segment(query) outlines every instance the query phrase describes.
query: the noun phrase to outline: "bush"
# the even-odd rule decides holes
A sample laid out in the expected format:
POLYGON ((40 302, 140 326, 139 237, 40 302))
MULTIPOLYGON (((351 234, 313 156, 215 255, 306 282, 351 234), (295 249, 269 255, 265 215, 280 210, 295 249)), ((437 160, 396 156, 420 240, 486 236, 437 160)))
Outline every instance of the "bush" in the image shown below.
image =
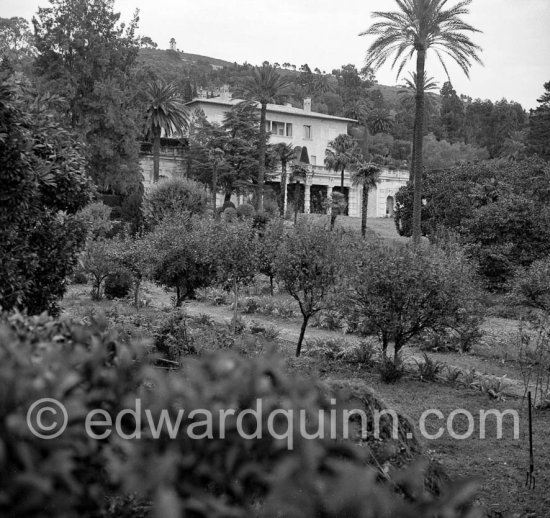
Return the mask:
POLYGON ((135 361, 138 357, 134 349, 117 343, 116 335, 106 328, 104 321, 98 320, 87 328, 67 320, 55 321, 44 315, 32 318, 3 314, 0 318, 0 385, 2 389, 2 404, 0 408, 0 442, 2 454, 0 465, 0 515, 20 518, 79 517, 88 518, 104 515, 108 495, 118 491, 117 483, 110 474, 109 463, 115 459, 107 441, 92 440, 87 434, 82 417, 94 409, 101 408, 112 417, 122 409, 121 404, 125 395, 134 391, 139 380, 135 361), (25 416, 31 404, 43 398, 54 398, 66 408, 70 418, 63 435, 47 440, 31 434, 25 416))
POLYGON ((93 239, 106 238, 112 228, 111 216, 112 208, 100 201, 89 204, 78 212, 77 211, 76 217, 86 225, 88 239, 93 239))
MULTIPOLYGON (((0 442, 4 456, 0 465, 0 515, 22 518, 71 517, 93 518, 111 513, 145 513, 148 507, 155 516, 196 516, 244 518, 250 516, 359 516, 368 508, 373 518, 391 517, 467 516, 459 510, 472 496, 472 487, 461 485, 460 498, 455 495, 459 488, 449 488, 449 497, 438 499, 423 490, 424 474, 417 465, 402 473, 398 468, 422 454, 410 423, 402 416, 398 416, 398 438, 392 438, 393 418, 383 415, 379 439, 363 436, 361 427, 350 417, 351 441, 343 440, 341 428, 337 428, 337 439, 308 439, 296 429, 290 430, 284 416, 273 423, 283 438, 267 433, 256 439, 245 438, 237 426, 226 426, 223 439, 215 427, 209 434, 204 415, 218 416, 221 410, 257 410, 257 419, 242 419, 244 431, 253 437, 258 424, 266 431, 273 410, 281 410, 281 401, 297 415, 303 412, 305 428, 310 435, 318 431, 320 424, 334 409, 333 398, 341 405, 360 404, 370 424, 385 405, 365 388, 344 383, 325 385, 286 374, 284 362, 273 358, 245 358, 226 353, 215 353, 198 360, 190 360, 182 375, 173 375, 161 369, 153 369, 133 348, 121 345, 115 335, 98 322, 87 328, 66 320, 56 322, 45 316, 28 319, 18 315, 0 317, 0 385, 4 390, 0 413, 0 442), (82 424, 82 417, 101 407, 113 421, 122 409, 136 409, 138 398, 141 405, 142 439, 129 441, 115 432, 102 440, 91 440, 82 424), (53 397, 65 406, 71 418, 63 435, 46 441, 30 433, 25 419, 29 405, 44 397, 53 397), (158 428, 158 436, 144 425, 149 422, 166 423, 158 428), (395 487, 416 489, 404 499, 395 487), (167 420, 174 425, 178 433, 173 434, 167 420)), ((172 314, 165 328, 181 334, 182 313, 172 314)), ((136 432, 136 419, 128 415, 121 423, 126 434, 136 432)))
POLYGON ((110 300, 114 299, 127 297, 131 290, 133 285, 132 277, 129 273, 121 271, 107 276, 104 283, 104 293, 106 298, 110 300))
POLYGON ((234 222, 237 218, 238 213, 237 212, 235 208, 231 207, 228 207, 223 210, 222 215, 222 221, 229 223, 234 222))
POLYGON ((169 360, 178 363, 182 356, 190 354, 195 354, 197 351, 188 332, 187 317, 184 312, 178 310, 167 316, 155 334, 154 341, 156 349, 164 355, 169 360))
POLYGON ((477 301, 478 293, 472 271, 459 247, 453 246, 443 249, 433 246, 417 250, 407 247, 390 248, 378 243, 367 243, 349 281, 349 288, 342 296, 342 306, 352 321, 363 322, 365 326, 375 330, 381 339, 384 358, 390 341, 394 343, 395 359, 397 363, 400 351, 410 340, 429 330, 439 333, 464 326, 471 327, 470 331, 477 329, 480 309, 477 301))
POLYGON ((180 178, 173 178, 175 179, 164 180, 154 185, 147 193, 144 200, 143 208, 145 219, 149 225, 154 225, 160 223, 163 219, 176 217, 184 213, 188 213, 192 215, 198 215, 202 214, 206 211, 208 204, 208 200, 207 195, 203 187, 198 183, 188 179, 180 178))
POLYGON ((508 285, 509 293, 507 300, 510 306, 527 306, 533 309, 541 311, 547 314, 550 313, 550 257, 545 258, 534 262, 527 268, 522 268, 518 269, 508 285))
POLYGON ((29 92, 0 78, 0 305, 5 311, 16 307, 34 314, 47 311, 55 314, 59 310, 57 302, 66 290, 66 279, 77 265, 78 255, 84 246, 86 231, 84 224, 74 214, 89 202, 92 194, 92 185, 84 170, 84 160, 77 135, 68 131, 54 121, 59 119, 48 107, 46 100, 37 101, 29 96, 29 92))
POLYGON ((237 215, 241 218, 253 218, 255 214, 255 210, 253 206, 251 204, 245 203, 243 204, 238 206, 237 209, 237 215))

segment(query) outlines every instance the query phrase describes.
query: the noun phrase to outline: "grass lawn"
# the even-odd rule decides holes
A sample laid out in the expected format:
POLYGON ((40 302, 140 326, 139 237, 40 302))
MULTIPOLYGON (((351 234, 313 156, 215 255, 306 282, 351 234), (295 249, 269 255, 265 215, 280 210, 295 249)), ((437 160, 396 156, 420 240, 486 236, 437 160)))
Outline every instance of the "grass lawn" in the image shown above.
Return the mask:
MULTIPOLYGON (((525 478, 529 466, 526 409, 519 399, 496 400, 472 389, 437 383, 427 383, 411 378, 406 378, 395 384, 388 385, 381 383, 377 372, 340 361, 304 356, 300 358, 293 358, 294 345, 287 340, 277 339, 273 345, 286 359, 288 368, 300 376, 313 376, 328 380, 360 380, 368 383, 388 406, 409 417, 414 424, 419 438, 430 457, 439 461, 452 478, 475 477, 480 483, 479 503, 491 512, 490 516, 549 517, 550 494, 547 490, 550 479, 550 433, 550 411, 535 411, 533 424, 534 436, 536 488, 532 491, 525 489, 525 478), (425 422, 428 433, 435 433, 444 423, 451 412, 458 409, 468 410, 476 419, 474 434, 469 439, 458 440, 445 433, 438 439, 430 440, 420 436, 418 423, 421 415, 428 409, 436 409, 442 412, 444 420, 432 416, 425 422), (504 418, 503 437, 497 440, 496 420, 492 417, 487 418, 486 439, 479 439, 479 413, 480 409, 517 410, 519 415, 519 438, 514 438, 514 423, 510 416, 504 418)), ((117 328, 128 337, 141 338, 151 337, 155 328, 170 310, 168 293, 158 299, 159 289, 145 285, 145 293, 154 299, 151 307, 136 309, 125 301, 91 301, 88 286, 71 286, 62 304, 67 315, 78 318, 89 318, 99 311, 105 312, 117 328)), ((511 377, 516 374, 513 362, 483 355, 454 355, 482 371, 494 372, 497 367, 511 377)), ((462 434, 467 428, 467 417, 459 415, 454 419, 454 431, 462 434)), ((509 326, 496 326, 510 331, 509 326)), ((258 348, 254 354, 262 354, 258 348)), ((449 358, 444 354, 439 354, 443 358, 449 358)))

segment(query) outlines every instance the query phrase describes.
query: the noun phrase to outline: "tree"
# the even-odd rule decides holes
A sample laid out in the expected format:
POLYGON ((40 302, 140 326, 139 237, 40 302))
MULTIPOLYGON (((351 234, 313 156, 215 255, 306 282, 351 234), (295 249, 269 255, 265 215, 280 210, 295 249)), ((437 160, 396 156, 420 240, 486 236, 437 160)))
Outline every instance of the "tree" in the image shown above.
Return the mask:
POLYGON ((153 157, 154 161, 153 168, 153 179, 154 183, 158 182, 159 176, 160 150, 160 140, 163 133, 167 138, 175 133, 182 133, 188 126, 188 115, 175 84, 169 82, 168 84, 161 80, 155 80, 147 84, 144 92, 147 105, 147 116, 146 123, 147 133, 153 138, 153 157))
POLYGON ((111 275, 118 271, 118 265, 115 263, 113 245, 112 241, 102 238, 95 240, 89 240, 85 250, 81 259, 83 270, 92 277, 92 290, 91 294, 93 300, 101 300, 103 296, 102 288, 106 279, 111 275))
POLYGON ((0 84, 0 205, 0 306, 5 310, 20 309, 32 314, 48 311, 55 314, 58 310, 57 301, 66 290, 66 277, 71 274, 85 241, 87 225, 74 214, 89 203, 92 193, 91 183, 84 170, 84 161, 78 136, 57 123, 47 97, 38 97, 36 92, 22 90, 10 80, 3 79, 0 84))
POLYGON ((104 191, 123 193, 135 191, 141 182, 138 141, 140 112, 135 85, 134 66, 139 49, 139 39, 135 34, 138 21, 137 12, 127 26, 119 24, 120 14, 113 11, 113 2, 109 0, 76 0, 69 2, 62 0, 50 0, 50 7, 40 8, 33 20, 37 53, 35 69, 45 89, 60 95, 67 100, 68 105, 65 109, 72 128, 80 134, 87 145, 85 149, 87 171, 97 185, 104 191))
POLYGON ((353 169, 357 161, 357 144, 351 136, 346 134, 340 134, 333 141, 329 142, 325 154, 325 164, 329 170, 333 170, 341 173, 341 188, 343 194, 344 184, 344 174, 346 169, 353 169))
POLYGON ((252 77, 246 78, 239 90, 249 99, 260 103, 260 128, 258 152, 259 154, 258 183, 258 203, 257 208, 258 212, 263 212, 263 201, 265 177, 266 139, 266 112, 268 103, 274 103, 284 93, 284 89, 291 83, 286 77, 281 75, 277 69, 268 64, 264 64, 263 67, 254 67, 252 77))
POLYGON ((375 71, 394 55, 392 66, 398 65, 398 77, 411 56, 416 52, 416 75, 417 79, 416 100, 413 171, 414 170, 413 242, 417 247, 420 243, 421 231, 421 224, 420 220, 422 192, 424 101, 424 86, 426 55, 428 50, 432 49, 448 74, 444 56, 448 56, 457 63, 467 76, 473 60, 481 64, 477 53, 481 51, 480 47, 471 41, 466 33, 481 32, 463 21, 461 16, 469 13, 467 7, 472 0, 463 0, 451 8, 446 8, 447 0, 399 0, 397 4, 400 10, 393 12, 374 12, 373 17, 382 19, 360 34, 377 37, 367 51, 367 65, 375 71))
POLYGON ((287 186, 288 182, 287 167, 288 163, 294 159, 295 153, 290 144, 283 143, 279 143, 274 146, 274 151, 278 160, 281 165, 281 177, 280 188, 281 192, 280 197, 281 216, 285 216, 287 208, 287 186))
POLYGON ((213 220, 197 217, 191 217, 186 214, 176 218, 163 220, 147 237, 151 242, 153 252, 156 258, 151 273, 152 279, 158 284, 175 290, 175 304, 178 308, 184 300, 194 297, 196 290, 209 285, 216 279, 216 259, 215 250, 218 233, 216 224, 213 220))
POLYGON ((275 259, 282 239, 284 235, 284 221, 279 218, 275 218, 268 221, 267 225, 259 234, 259 271, 270 278, 270 292, 273 297, 274 291, 273 281, 276 273, 275 266, 275 259))
POLYGON ((390 342, 394 342, 394 363, 398 364, 400 352, 409 340, 428 330, 440 332, 447 328, 456 329, 465 324, 473 323, 476 310, 476 287, 473 273, 460 248, 454 245, 445 250, 434 247, 412 249, 408 246, 388 247, 382 243, 368 242, 362 251, 351 274, 348 289, 341 291, 342 307, 351 320, 363 323, 365 327, 377 333, 381 341, 384 359, 387 355, 387 348, 390 342))
POLYGON ((276 277, 281 283, 289 294, 298 302, 303 319, 296 350, 296 356, 300 355, 302 344, 307 326, 311 317, 320 311, 329 307, 331 303, 330 299, 343 272, 342 245, 343 235, 329 230, 322 226, 299 222, 285 237, 281 243, 275 261, 276 277))
POLYGON ((259 250, 257 233, 250 221, 244 220, 233 222, 223 222, 219 223, 217 238, 214 244, 216 251, 216 267, 219 280, 232 286, 234 293, 234 307, 233 332, 235 335, 238 315, 238 288, 241 283, 250 281, 258 270, 258 254, 259 250))
POLYGON ((541 104, 535 110, 531 112, 529 120, 528 148, 531 153, 535 153, 546 159, 550 159, 550 81, 544 84, 545 93, 537 100, 541 104))
POLYGON ((362 164, 356 171, 352 173, 352 181, 355 186, 359 185, 363 186, 361 217, 361 234, 364 239, 366 235, 366 228, 368 208, 368 200, 369 190, 375 188, 380 180, 380 168, 370 162, 366 164, 362 164))
POLYGON ((33 54, 34 50, 32 42, 32 34, 29 29, 29 23, 25 19, 20 17, 4 18, 0 18, 0 60, 5 57, 16 62, 22 56, 29 56, 33 54))

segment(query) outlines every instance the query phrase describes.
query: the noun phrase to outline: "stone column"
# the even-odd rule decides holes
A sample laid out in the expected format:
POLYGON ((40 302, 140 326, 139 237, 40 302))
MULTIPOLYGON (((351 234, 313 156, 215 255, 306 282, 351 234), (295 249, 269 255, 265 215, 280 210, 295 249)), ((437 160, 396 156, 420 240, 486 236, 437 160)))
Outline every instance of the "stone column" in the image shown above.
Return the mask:
POLYGON ((310 211, 310 189, 311 185, 309 179, 306 179, 305 185, 304 198, 304 213, 309 215, 310 211))
MULTIPOLYGON (((331 178, 329 182, 330 182, 327 186, 327 199, 330 199, 333 191, 332 178, 331 178)), ((332 210, 331 206, 329 206, 327 212, 328 216, 332 214, 332 210)))

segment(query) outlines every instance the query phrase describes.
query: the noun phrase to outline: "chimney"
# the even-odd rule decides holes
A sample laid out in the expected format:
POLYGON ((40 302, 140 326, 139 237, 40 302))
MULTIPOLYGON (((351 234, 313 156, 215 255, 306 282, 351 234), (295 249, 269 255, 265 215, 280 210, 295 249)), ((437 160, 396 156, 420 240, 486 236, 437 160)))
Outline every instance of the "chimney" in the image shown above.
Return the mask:
POLYGON ((311 112, 311 98, 305 98, 304 101, 304 111, 309 112, 311 112))

